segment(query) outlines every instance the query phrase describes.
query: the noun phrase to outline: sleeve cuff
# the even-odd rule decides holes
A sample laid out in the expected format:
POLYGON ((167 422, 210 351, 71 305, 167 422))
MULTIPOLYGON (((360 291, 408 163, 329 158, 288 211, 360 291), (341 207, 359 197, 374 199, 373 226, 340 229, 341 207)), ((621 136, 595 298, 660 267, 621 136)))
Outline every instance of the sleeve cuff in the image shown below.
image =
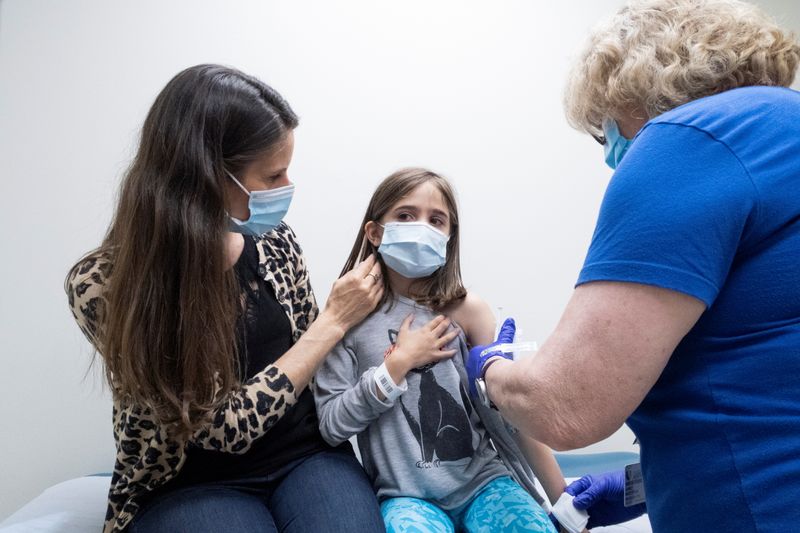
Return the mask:
POLYGON ((707 307, 711 307, 720 290, 710 281, 694 273, 657 264, 627 261, 610 261, 589 264, 584 266, 576 283, 576 287, 589 282, 600 281, 628 282, 654 286, 683 293, 701 300, 707 307))

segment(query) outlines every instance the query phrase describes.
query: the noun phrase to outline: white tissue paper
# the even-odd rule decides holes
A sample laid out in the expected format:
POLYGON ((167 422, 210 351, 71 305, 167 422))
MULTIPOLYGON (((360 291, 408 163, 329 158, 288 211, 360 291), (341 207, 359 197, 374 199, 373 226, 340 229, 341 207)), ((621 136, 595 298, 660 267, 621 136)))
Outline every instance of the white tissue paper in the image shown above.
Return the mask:
POLYGON ((552 512, 563 528, 570 533, 579 533, 584 530, 588 522, 589 514, 583 510, 576 509, 573 504, 574 497, 565 492, 561 495, 552 509, 552 512))

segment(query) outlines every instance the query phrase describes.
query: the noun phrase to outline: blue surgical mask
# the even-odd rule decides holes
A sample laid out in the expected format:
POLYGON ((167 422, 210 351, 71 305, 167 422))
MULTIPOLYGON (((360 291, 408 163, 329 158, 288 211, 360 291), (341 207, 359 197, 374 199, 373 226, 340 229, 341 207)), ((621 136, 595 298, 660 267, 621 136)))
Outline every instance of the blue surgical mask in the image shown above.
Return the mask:
POLYGON ((229 176, 249 197, 248 206, 250 214, 248 219, 244 222, 229 215, 230 222, 229 227, 231 231, 258 236, 273 230, 282 221, 289 209, 295 188, 293 184, 273 189, 261 191, 248 191, 231 173, 226 171, 229 176))
POLYGON ((607 118, 602 125, 606 142, 604 143, 605 156, 605 160, 608 166, 613 169, 617 167, 631 145, 632 141, 622 136, 619 131, 616 121, 607 118))
POLYGON ((446 248, 449 237, 426 223, 418 222, 390 222, 382 226, 384 230, 382 240, 378 250, 387 266, 402 276, 409 278, 420 278, 429 276, 445 264, 446 260, 446 248))

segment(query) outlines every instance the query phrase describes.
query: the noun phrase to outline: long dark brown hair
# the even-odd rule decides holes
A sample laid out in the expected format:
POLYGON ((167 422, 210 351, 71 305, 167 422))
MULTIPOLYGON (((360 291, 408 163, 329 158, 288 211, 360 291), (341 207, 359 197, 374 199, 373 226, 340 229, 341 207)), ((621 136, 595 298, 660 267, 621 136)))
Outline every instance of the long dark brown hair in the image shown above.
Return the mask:
POLYGON ((218 65, 198 65, 180 72, 161 90, 144 121, 138 151, 122 182, 115 215, 101 246, 94 252, 107 256, 113 268, 105 289, 106 306, 98 337, 98 348, 105 362, 107 377, 115 393, 149 409, 158 420, 182 435, 193 431, 207 419, 207 415, 224 400, 224 394, 240 383, 236 342, 236 322, 239 311, 238 285, 226 256, 228 171, 235 174, 280 143, 299 120, 284 99, 274 90, 257 79, 236 70, 218 65))
POLYGON ((372 254, 376 254, 381 265, 384 294, 379 307, 392 300, 393 296, 386 273, 387 268, 374 245, 366 238, 365 227, 368 221, 378 222, 398 202, 423 183, 432 183, 441 193, 449 211, 450 227, 450 237, 447 244, 445 265, 429 276, 414 281, 410 288, 412 298, 418 303, 438 311, 465 297, 467 292, 463 285, 460 268, 459 223, 457 204, 455 193, 449 182, 442 176, 424 168, 405 168, 395 172, 382 181, 373 194, 368 206, 352 249, 340 275, 347 273, 358 263, 372 254))

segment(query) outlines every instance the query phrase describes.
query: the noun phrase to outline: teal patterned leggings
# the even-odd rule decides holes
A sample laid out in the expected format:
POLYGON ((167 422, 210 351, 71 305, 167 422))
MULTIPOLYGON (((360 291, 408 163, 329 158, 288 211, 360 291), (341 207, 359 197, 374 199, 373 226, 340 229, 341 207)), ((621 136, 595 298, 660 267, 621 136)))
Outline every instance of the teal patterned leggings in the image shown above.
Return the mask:
POLYGON ((507 476, 493 480, 485 486, 467 503, 455 509, 445 511, 425 500, 405 497, 392 498, 382 501, 381 510, 388 533, 452 533, 463 531, 469 533, 557 533, 547 514, 521 486, 507 476))

